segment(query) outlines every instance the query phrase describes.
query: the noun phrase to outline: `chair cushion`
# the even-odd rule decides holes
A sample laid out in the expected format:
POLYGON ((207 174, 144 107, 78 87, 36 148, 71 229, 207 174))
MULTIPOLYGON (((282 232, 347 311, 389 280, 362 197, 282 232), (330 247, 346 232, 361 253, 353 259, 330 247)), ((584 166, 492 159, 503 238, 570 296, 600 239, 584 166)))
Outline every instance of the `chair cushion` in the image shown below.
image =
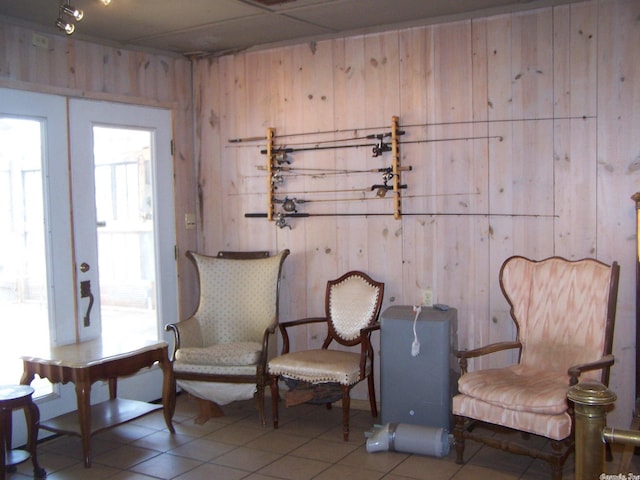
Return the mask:
MULTIPOLYGON (((504 263, 501 273, 501 284, 506 297, 512 307, 512 314, 518 325, 518 339, 523 345, 520 363, 539 370, 553 370, 564 374, 571 365, 596 361, 603 356, 606 342, 606 329, 611 268, 592 259, 569 262, 564 259, 555 257, 536 262, 520 257, 513 257, 504 263)), ((586 371, 580 380, 601 380, 601 370, 586 371)))
POLYGON ((570 436, 572 423, 569 414, 565 412, 556 415, 526 412, 499 408, 481 400, 461 394, 453 397, 452 404, 452 411, 454 415, 477 419, 486 422, 546 437, 555 440, 562 440, 570 436))
POLYGON ((273 324, 277 317, 278 281, 283 252, 279 254, 271 257, 247 260, 228 259, 192 254, 198 267, 200 286, 200 296, 198 309, 194 315, 199 322, 204 346, 217 344, 250 341, 261 341, 266 328, 273 324))
MULTIPOLYGON (((270 361, 268 367, 269 373, 312 383, 324 383, 333 382, 351 386, 360 380, 360 354, 338 350, 316 349, 289 353, 275 358, 270 361)), ((366 367, 366 373, 370 371, 369 363, 366 367)))
POLYGON ((522 412, 539 413, 555 415, 565 412, 568 407, 566 395, 569 388, 568 377, 552 372, 526 369, 519 365, 509 367, 480 370, 467 373, 460 377, 458 384, 459 392, 499 408, 522 412))
POLYGON ((178 349, 176 353, 176 362, 184 364, 205 365, 221 365, 225 366, 240 365, 253 365, 259 360, 262 347, 261 343, 253 342, 236 342, 234 343, 220 344, 207 347, 188 347, 178 349))
POLYGON ((369 284, 365 279, 357 275, 345 278, 342 282, 331 285, 329 301, 330 317, 337 335, 346 340, 353 341, 359 337, 361 329, 369 325, 374 317, 380 290, 377 286, 369 284))

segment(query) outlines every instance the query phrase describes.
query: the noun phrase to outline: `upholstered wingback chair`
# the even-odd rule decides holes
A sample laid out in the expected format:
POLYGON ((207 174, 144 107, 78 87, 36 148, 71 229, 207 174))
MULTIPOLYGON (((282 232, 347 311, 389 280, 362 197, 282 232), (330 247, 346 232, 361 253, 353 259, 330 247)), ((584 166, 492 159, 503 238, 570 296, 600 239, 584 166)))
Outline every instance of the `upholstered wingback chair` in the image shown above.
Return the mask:
POLYGON ((289 250, 284 250, 273 257, 267 252, 220 252, 216 258, 188 251, 187 256, 193 260, 197 268, 200 288, 199 304, 195 313, 190 318, 165 327, 175 333, 175 347, 172 359, 177 385, 201 400, 199 423, 206 421, 211 414, 217 415, 219 407, 233 401, 255 397, 261 423, 265 426, 264 407, 264 390, 267 379, 266 367, 269 353, 270 338, 277 328, 279 308, 278 303, 281 269, 289 250))
POLYGON ((612 347, 619 269, 615 262, 610 266, 592 259, 570 261, 556 256, 538 262, 517 255, 504 261, 500 273, 500 286, 511 308, 511 315, 517 326, 517 341, 496 344, 473 350, 459 352, 462 375, 458 383, 459 394, 453 398, 453 412, 457 417, 454 433, 458 463, 462 463, 466 438, 470 438, 491 446, 545 460, 551 464, 554 479, 561 478, 563 464, 573 447, 573 432, 572 411, 566 397, 569 386, 583 380, 595 380, 608 385, 610 367, 614 362, 612 347), (540 451, 504 440, 483 436, 470 428, 476 420, 550 438, 552 447, 550 452, 540 451), (519 362, 511 366, 467 372, 467 359, 511 348, 520 349, 519 362))
POLYGON ((342 400, 343 425, 343 439, 347 442, 349 434, 350 390, 363 379, 368 379, 368 390, 372 416, 377 417, 373 371, 374 353, 370 341, 371 332, 379 329, 378 318, 384 294, 384 283, 375 281, 363 272, 351 271, 337 279, 328 281, 325 296, 325 317, 316 317, 284 322, 279 325, 283 338, 282 355, 271 360, 268 366, 271 382, 273 425, 278 429, 279 379, 283 378, 292 390, 286 394, 298 398, 286 403, 293 404, 306 402, 330 405, 337 400, 342 400), (328 332, 321 348, 289 352, 289 342, 288 329, 301 325, 325 323, 328 332), (334 340, 337 344, 347 347, 360 346, 354 351, 327 348, 334 340))

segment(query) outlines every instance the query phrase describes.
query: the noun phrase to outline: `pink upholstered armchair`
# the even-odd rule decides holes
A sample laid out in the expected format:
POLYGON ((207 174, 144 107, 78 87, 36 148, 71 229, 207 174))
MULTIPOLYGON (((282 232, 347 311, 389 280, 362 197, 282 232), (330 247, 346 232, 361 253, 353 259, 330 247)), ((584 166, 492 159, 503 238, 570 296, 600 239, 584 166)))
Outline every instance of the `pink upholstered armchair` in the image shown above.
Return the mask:
POLYGON ((545 460, 551 464, 553 479, 560 479, 564 462, 573 449, 573 424, 572 411, 566 397, 569 386, 583 380, 593 380, 608 384, 610 367, 614 362, 612 346, 616 307, 619 267, 616 261, 610 266, 592 259, 573 261, 554 256, 539 262, 515 255, 504 262, 500 272, 500 286, 511 308, 511 315, 517 326, 517 339, 459 353, 462 375, 458 383, 459 394, 453 398, 453 412, 457 419, 454 433, 458 463, 462 463, 466 438, 479 441, 493 447, 545 460), (520 441, 513 442, 482 435, 471 428, 477 420, 551 439, 551 451, 542 451, 531 448, 520 441), (519 362, 512 366, 467 372, 467 359, 511 348, 520 349, 519 362))

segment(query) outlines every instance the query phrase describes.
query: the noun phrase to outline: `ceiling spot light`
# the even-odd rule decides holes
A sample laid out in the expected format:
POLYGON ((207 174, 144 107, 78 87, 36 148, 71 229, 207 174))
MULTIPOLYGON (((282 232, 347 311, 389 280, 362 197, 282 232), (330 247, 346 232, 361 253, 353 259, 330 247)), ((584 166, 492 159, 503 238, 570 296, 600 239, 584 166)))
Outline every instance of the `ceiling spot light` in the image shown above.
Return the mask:
POLYGON ((75 25, 65 22, 62 18, 58 18, 56 22, 56 26, 61 30, 63 31, 68 35, 72 35, 75 30, 75 25))
POLYGON ((100 0, 103 5, 106 6, 110 5, 111 1, 112 0, 100 0))
POLYGON ((60 9, 61 13, 74 17, 76 21, 80 21, 83 19, 84 13, 83 11, 74 7, 70 5, 68 1, 64 4, 60 4, 60 9))

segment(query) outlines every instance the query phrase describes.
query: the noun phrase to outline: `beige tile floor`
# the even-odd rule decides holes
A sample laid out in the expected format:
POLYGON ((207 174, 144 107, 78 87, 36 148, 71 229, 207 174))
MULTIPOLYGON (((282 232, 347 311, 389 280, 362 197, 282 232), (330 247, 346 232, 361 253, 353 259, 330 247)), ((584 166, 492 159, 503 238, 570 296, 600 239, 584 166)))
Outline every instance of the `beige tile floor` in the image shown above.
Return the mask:
MULTIPOLYGON (((43 441, 38 446, 39 462, 47 470, 49 480, 99 479, 132 480, 168 479, 189 480, 312 480, 379 480, 403 480, 546 479, 551 477, 548 465, 540 461, 510 454, 469 442, 465 454, 466 464, 462 466, 455 464, 453 451, 445 459, 398 452, 367 453, 365 432, 370 430, 375 422, 368 411, 352 410, 350 442, 342 442, 340 407, 327 410, 321 406, 302 405, 290 408, 281 408, 279 430, 260 426, 253 401, 238 402, 224 407, 225 415, 200 426, 193 423, 198 409, 194 400, 183 394, 178 396, 174 425, 177 434, 169 435, 161 413, 157 412, 92 437, 93 463, 91 470, 83 467, 79 438, 63 436, 43 441)), ((32 479, 31 462, 25 462, 6 477, 10 480, 32 479)), ((608 473, 631 473, 617 471, 621 450, 614 447, 614 461, 606 465, 608 473)), ((573 455, 564 469, 564 479, 574 479, 573 455)), ((640 473, 640 460, 634 456, 632 470, 640 473)))

